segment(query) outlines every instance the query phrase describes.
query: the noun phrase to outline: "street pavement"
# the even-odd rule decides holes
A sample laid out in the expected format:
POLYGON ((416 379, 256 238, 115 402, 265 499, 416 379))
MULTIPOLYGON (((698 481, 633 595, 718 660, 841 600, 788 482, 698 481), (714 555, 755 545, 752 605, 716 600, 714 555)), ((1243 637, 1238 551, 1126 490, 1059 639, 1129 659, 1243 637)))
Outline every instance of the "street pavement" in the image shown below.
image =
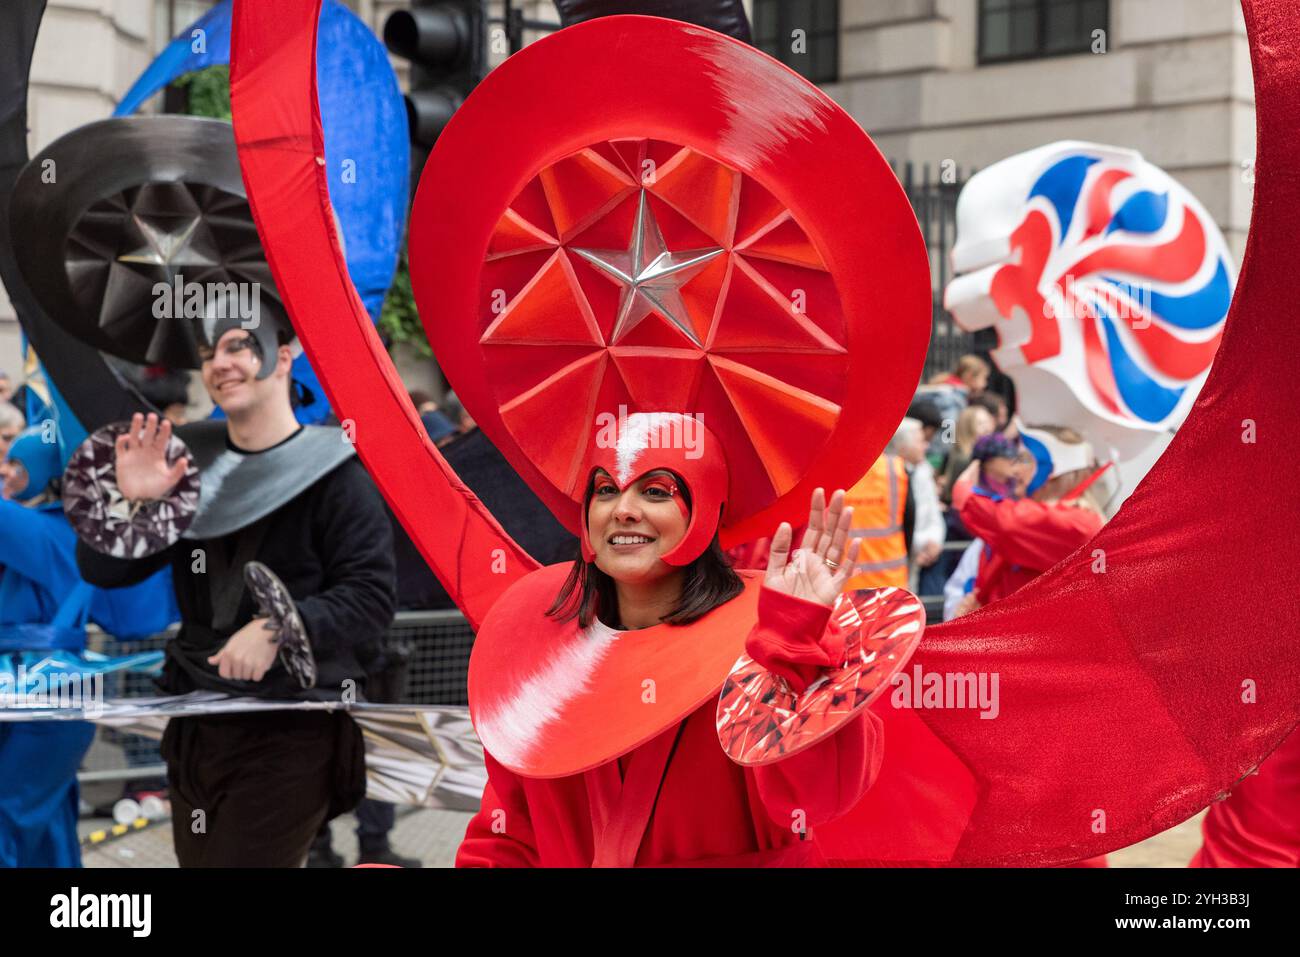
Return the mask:
MULTIPOLYGON (((450 867, 471 815, 463 812, 422 809, 399 809, 396 826, 391 836, 391 845, 400 855, 421 859, 424 867, 450 867)), ((149 827, 83 850, 83 862, 86 867, 176 867, 169 821, 163 821, 149 827)), ((1200 845, 1201 813, 1188 821, 1148 840, 1111 854, 1108 860, 1113 867, 1184 867, 1200 845)), ((332 822, 333 846, 349 866, 357 862, 356 822, 352 815, 345 815, 332 822)), ((105 818, 81 821, 81 834, 111 825, 105 818)))
MULTIPOLYGON (((450 867, 471 815, 465 812, 424 809, 399 809, 396 824, 390 838, 391 846, 401 855, 419 859, 425 867, 450 867)), ((178 867, 173 848, 170 820, 163 820, 148 827, 83 849, 83 866, 90 868, 178 867)), ((356 864, 358 853, 355 816, 348 814, 335 819, 331 824, 334 850, 342 856, 347 865, 356 864)), ((112 826, 112 820, 97 818, 80 821, 79 830, 83 837, 91 831, 112 826)))

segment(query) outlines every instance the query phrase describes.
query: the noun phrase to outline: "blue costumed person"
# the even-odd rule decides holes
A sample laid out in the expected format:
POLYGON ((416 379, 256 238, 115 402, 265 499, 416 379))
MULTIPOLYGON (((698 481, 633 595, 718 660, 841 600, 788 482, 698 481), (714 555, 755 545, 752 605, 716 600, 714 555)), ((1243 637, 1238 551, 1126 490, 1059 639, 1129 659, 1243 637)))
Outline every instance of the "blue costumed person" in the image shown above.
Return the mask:
MULTIPOLYGON (((110 591, 96 588, 81 580, 75 560, 76 536, 64 514, 57 488, 64 464, 60 442, 52 439, 49 422, 26 430, 13 443, 0 466, 3 487, 0 496, 0 718, 23 718, 22 712, 45 702, 83 704, 96 687, 102 694, 102 674, 119 669, 152 670, 160 666, 161 652, 109 658, 86 650, 86 623, 91 620, 115 638, 134 638, 159 633, 179 617, 166 569, 133 588, 110 591), (55 686, 73 694, 51 695, 55 686)), ((0 867, 80 867, 77 821, 79 798, 76 773, 95 733, 93 725, 81 720, 23 720, 0 720, 0 867)))

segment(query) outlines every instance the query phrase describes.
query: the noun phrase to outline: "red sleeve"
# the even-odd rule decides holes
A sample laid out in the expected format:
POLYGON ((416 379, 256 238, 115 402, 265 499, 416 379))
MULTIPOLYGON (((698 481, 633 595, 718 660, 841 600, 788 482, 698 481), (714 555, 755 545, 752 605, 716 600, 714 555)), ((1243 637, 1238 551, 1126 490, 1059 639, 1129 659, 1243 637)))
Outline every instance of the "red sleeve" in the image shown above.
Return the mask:
POLYGON ((960 512, 973 493, 973 483, 969 481, 954 481, 954 485, 951 497, 951 504, 960 512))
POLYGON ((826 668, 838 664, 843 655, 842 638, 835 644, 838 634, 828 634, 827 627, 831 611, 830 607, 795 597, 765 586, 761 589, 758 605, 758 620, 746 641, 746 652, 768 671, 785 679, 796 693, 801 692, 826 668))
POLYGON ((470 822, 455 859, 455 867, 538 867, 539 863, 533 830, 521 781, 517 776, 502 766, 485 751, 485 760, 489 776, 479 811, 470 822))
POLYGON ((755 768, 754 775, 759 795, 772 820, 785 827, 801 821, 810 829, 829 822, 849 812, 858 802, 878 775, 883 754, 882 721, 869 709, 863 709, 860 714, 832 735, 806 750, 774 764, 755 768))
MULTIPOLYGON (((882 755, 880 720, 866 710, 825 740, 775 764, 753 769, 758 793, 770 817, 781 826, 801 823, 809 829, 847 813, 858 801, 878 772, 882 755)), ((746 651, 768 670, 783 677, 799 692, 823 670, 838 664, 843 657, 843 638, 837 629, 827 627, 831 608, 763 587, 759 598, 758 621, 746 642, 746 651)))
POLYGON ((961 519, 969 530, 988 544, 995 553, 1010 563, 1041 571, 1048 569, 1067 556, 1094 536, 1102 526, 1101 518, 1087 509, 1047 505, 1030 499, 994 501, 984 496, 972 495, 961 508, 961 519))

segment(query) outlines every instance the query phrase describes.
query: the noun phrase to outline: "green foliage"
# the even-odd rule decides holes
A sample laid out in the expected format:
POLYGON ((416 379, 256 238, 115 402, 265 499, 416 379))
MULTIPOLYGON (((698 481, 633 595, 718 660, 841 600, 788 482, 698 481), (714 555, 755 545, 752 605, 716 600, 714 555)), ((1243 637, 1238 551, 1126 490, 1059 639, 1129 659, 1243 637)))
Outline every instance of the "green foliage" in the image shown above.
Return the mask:
POLYGON ((213 66, 181 76, 173 82, 173 86, 180 88, 187 88, 188 98, 188 114, 196 116, 209 117, 228 121, 232 119, 228 66, 223 64, 213 66))
MULTIPOLYGON (((405 251, 403 250, 393 282, 386 294, 377 328, 390 347, 399 343, 407 345, 420 357, 432 358, 432 351, 428 343, 414 303, 405 251)), ((198 116, 209 117, 230 121, 232 116, 230 103, 229 70, 226 65, 216 65, 178 77, 172 85, 188 89, 188 114, 198 116)))
POLYGON ((404 248, 392 283, 386 294, 377 327, 390 346, 400 343, 407 344, 419 357, 432 358, 432 353, 416 308, 411 288, 406 252, 404 248))

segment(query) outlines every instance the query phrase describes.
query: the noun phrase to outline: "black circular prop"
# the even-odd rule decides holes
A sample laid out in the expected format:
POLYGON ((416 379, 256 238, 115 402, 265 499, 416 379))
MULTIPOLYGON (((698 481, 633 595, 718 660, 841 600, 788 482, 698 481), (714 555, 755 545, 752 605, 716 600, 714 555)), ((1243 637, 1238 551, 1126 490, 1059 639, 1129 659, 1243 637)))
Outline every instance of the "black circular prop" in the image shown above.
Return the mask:
POLYGON ((111 422, 130 418, 134 413, 152 411, 149 401, 116 371, 99 351, 67 334, 47 316, 23 278, 14 257, 14 240, 8 227, 12 188, 27 160, 27 102, 28 76, 36 37, 45 7, 45 0, 4 0, 0 5, 0 275, 27 340, 81 425, 90 431, 111 422))
POLYGON ((231 125, 218 120, 169 115, 109 119, 85 125, 59 138, 26 165, 15 184, 10 216, 17 261, 26 282, 50 317, 73 337, 104 352, 139 364, 198 369, 202 321, 215 305, 223 310, 246 305, 286 322, 244 193, 231 125))
POLYGON ((268 619, 268 628, 276 634, 274 640, 279 644, 279 658, 286 669, 302 688, 309 689, 315 686, 317 678, 317 667, 304 625, 288 590, 276 575, 263 562, 251 561, 244 566, 245 583, 254 597, 260 616, 268 619))

